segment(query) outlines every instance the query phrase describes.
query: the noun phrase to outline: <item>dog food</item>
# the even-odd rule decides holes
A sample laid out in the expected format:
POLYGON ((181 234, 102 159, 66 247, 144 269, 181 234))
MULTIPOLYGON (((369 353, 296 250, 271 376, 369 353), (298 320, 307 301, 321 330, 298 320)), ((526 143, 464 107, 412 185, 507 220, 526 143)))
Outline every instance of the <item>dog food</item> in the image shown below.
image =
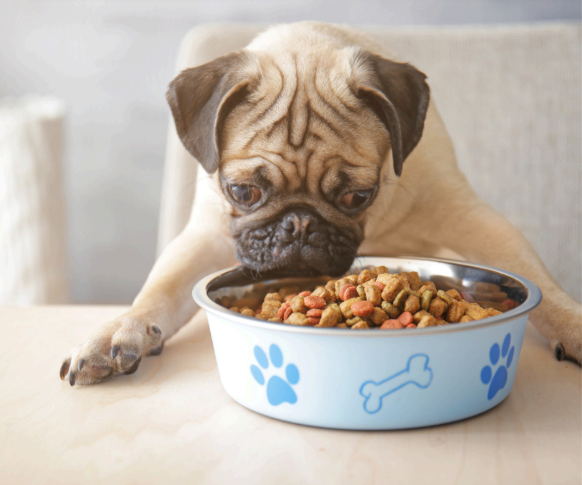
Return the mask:
POLYGON ((453 289, 446 291, 438 289, 433 281, 422 281, 417 272, 404 272, 392 275, 384 265, 371 270, 365 269, 358 275, 349 275, 339 279, 329 281, 323 286, 319 286, 313 291, 300 291, 295 287, 283 287, 277 293, 267 293, 260 308, 253 309, 247 306, 241 307, 233 306, 230 310, 245 315, 273 322, 304 326, 362 329, 378 328, 383 329, 411 329, 468 322, 482 319, 499 314, 518 305, 503 294, 506 299, 502 304, 496 304, 497 308, 490 307, 484 308, 466 292, 453 289))

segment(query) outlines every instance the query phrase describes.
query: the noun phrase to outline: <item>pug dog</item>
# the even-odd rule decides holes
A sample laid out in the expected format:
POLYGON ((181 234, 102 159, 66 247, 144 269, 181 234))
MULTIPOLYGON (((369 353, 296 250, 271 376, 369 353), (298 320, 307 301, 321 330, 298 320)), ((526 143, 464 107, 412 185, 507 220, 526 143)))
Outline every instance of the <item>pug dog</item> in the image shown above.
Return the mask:
POLYGON ((274 26, 257 36, 246 48, 184 71, 171 82, 166 95, 180 140, 207 173, 198 172, 197 189, 189 223, 158 259, 130 311, 103 325, 64 360, 59 374, 72 385, 97 383, 114 376, 135 373, 143 356, 159 355, 166 340, 191 319, 197 309, 191 295, 194 284, 206 274, 239 262, 258 273, 274 269, 289 273, 343 275, 359 253, 376 256, 401 254, 462 259, 507 269, 533 280, 542 290, 545 300, 529 317, 550 342, 557 358, 582 362, 582 307, 561 289, 525 238, 510 223, 477 197, 458 167, 450 138, 431 97, 425 74, 409 64, 396 60, 384 46, 350 28, 314 22, 274 26))

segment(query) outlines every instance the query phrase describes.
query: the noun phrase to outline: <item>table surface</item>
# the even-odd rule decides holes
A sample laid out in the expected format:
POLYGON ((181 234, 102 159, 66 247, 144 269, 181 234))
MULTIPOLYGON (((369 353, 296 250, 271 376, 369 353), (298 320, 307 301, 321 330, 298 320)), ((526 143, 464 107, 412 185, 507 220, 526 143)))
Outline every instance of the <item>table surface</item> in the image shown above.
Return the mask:
POLYGON ((580 484, 582 480, 581 393, 581 369, 575 364, 554 360, 547 342, 528 324, 514 387, 508 398, 497 407, 477 417, 447 425, 404 431, 362 432, 329 430, 284 423, 249 411, 232 400, 221 387, 206 318, 202 311, 167 343, 161 356, 144 359, 137 373, 94 386, 71 386, 57 377, 61 362, 71 347, 84 339, 99 324, 127 310, 125 306, 51 306, 26 308, 0 307, 0 484, 53 483, 162 483, 169 480, 173 483, 311 483, 512 484, 580 484))

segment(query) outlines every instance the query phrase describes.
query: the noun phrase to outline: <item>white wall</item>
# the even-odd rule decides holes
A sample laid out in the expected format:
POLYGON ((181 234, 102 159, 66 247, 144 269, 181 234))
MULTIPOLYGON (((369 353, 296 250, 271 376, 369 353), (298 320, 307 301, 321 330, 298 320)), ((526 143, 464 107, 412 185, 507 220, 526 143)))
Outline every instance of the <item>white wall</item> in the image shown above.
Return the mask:
POLYGON ((99 2, 45 1, 6 1, 0 1, 0 96, 19 95, 31 92, 56 95, 64 99, 68 106, 66 171, 72 299, 77 302, 130 302, 138 291, 154 261, 165 142, 169 114, 164 99, 165 90, 174 73, 174 62, 180 40, 191 27, 203 22, 230 21, 269 23, 310 19, 341 23, 378 25, 492 23, 581 18, 580 0, 415 0, 362 0, 350 2, 332 2, 297 0, 253 1, 180 1, 176 0, 99 2))

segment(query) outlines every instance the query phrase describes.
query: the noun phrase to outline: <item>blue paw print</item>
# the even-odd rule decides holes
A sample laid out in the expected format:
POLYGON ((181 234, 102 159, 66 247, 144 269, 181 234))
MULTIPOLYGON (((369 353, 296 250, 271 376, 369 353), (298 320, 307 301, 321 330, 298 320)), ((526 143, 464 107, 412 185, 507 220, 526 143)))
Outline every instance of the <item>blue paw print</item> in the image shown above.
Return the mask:
POLYGON ((512 362, 515 349, 513 345, 510 350, 511 340, 511 336, 508 332, 503 342, 501 349, 497 343, 494 343, 491 348, 489 354, 491 365, 494 366, 499 362, 500 357, 507 359, 505 365, 500 365, 494 374, 491 366, 487 365, 482 368, 481 373, 481 380, 485 385, 490 384, 488 394, 488 401, 494 398, 498 391, 504 388, 507 381, 508 374, 507 370, 510 366, 512 362))
MULTIPOLYGON (((267 384, 267 397, 270 404, 276 406, 286 402, 292 404, 297 403, 297 396, 291 386, 299 383, 299 372, 297 368, 294 364, 290 364, 285 367, 286 381, 280 377, 275 375, 270 378, 267 384)), ((272 344, 269 349, 270 360, 275 368, 281 368, 283 364, 283 357, 280 349, 277 345, 272 344)), ((264 369, 269 368, 269 361, 264 351, 258 346, 254 346, 254 355, 259 365, 264 369)), ((250 369, 254 378, 260 385, 264 385, 265 381, 264 375, 260 368, 255 365, 251 365, 250 369)))

